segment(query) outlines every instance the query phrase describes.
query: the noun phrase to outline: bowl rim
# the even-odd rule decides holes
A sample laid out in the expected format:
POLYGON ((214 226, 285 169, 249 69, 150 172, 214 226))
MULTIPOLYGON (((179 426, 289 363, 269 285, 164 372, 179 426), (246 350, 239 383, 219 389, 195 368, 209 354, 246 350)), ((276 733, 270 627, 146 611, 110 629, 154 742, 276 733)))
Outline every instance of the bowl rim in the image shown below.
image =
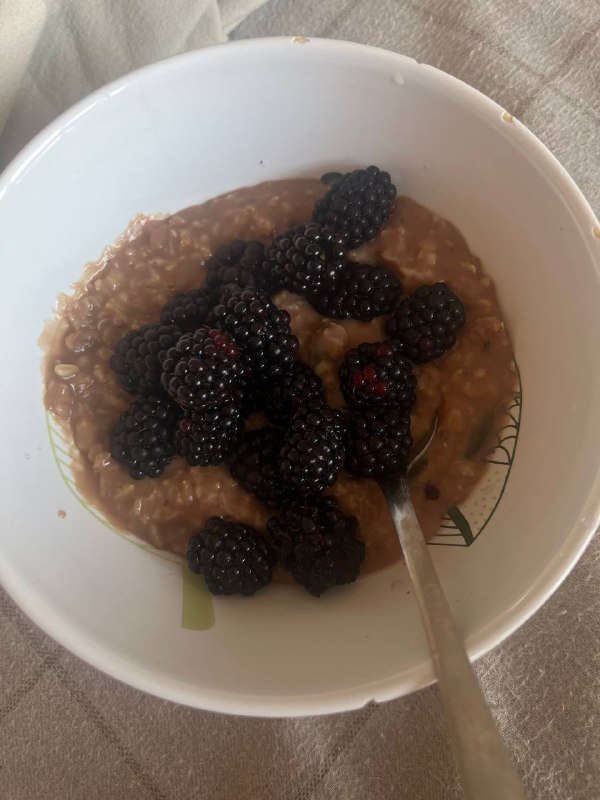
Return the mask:
MULTIPOLYGON (((306 695, 268 696, 210 690, 174 679, 158 670, 141 668, 139 663, 125 658, 117 650, 80 629, 58 610, 47 605, 41 595, 19 575, 0 550, 0 580, 10 597, 40 628, 75 655, 118 680, 159 697, 204 710, 263 717, 289 717, 332 713, 357 709, 371 702, 380 702, 400 697, 432 683, 434 678, 431 662, 427 660, 403 674, 341 690, 306 695)), ((146 80, 159 73, 175 72, 189 63, 212 58, 216 52, 279 52, 285 47, 301 45, 344 55, 356 54, 392 64, 427 70, 458 99, 482 116, 496 120, 507 113, 501 106, 473 87, 439 69, 386 49, 341 40, 287 36, 250 39, 219 44, 174 56, 130 72, 91 93, 64 112, 33 138, 8 165, 0 176, 0 201, 7 190, 67 126, 113 94, 140 80, 146 80)), ((573 569, 600 524, 600 467, 577 522, 565 536, 563 547, 533 582, 527 594, 466 641, 468 654, 473 662, 499 644, 524 623, 541 607, 573 569)), ((508 115, 521 147, 551 181, 564 200, 583 237, 588 234, 588 250, 600 274, 600 225, 589 203, 563 166, 541 141, 520 122, 508 115), (593 238, 598 240, 598 250, 593 249, 593 238)))

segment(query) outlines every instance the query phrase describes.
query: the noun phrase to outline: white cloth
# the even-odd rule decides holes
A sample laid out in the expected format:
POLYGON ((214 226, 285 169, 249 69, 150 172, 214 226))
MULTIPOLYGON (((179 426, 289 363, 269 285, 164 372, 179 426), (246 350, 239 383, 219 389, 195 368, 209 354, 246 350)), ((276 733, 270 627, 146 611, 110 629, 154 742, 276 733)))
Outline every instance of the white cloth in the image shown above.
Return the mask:
POLYGON ((263 4, 266 0, 0 0, 0 131, 4 129, 0 143, 0 163, 8 161, 38 131, 65 109, 97 87, 133 69, 177 53, 225 41, 229 32, 250 12, 263 4))
POLYGON ((0 132, 3 127, 24 74, 46 19, 47 8, 43 0, 31 0, 27 4, 20 0, 0 0, 0 68, 1 72, 0 89, 0 132))

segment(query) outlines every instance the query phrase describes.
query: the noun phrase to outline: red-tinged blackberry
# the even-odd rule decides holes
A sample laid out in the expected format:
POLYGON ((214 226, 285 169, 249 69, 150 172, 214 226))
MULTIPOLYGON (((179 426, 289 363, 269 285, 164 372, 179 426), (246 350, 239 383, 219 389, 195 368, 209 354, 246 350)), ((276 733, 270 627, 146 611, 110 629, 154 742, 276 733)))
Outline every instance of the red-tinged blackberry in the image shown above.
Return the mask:
POLYGON ((465 322, 465 313, 463 304, 445 283, 439 282, 432 285, 422 285, 410 296, 403 298, 396 311, 388 322, 386 329, 389 335, 402 343, 406 357, 416 363, 425 363, 440 356, 456 343, 456 335, 465 322))
POLYGON ((127 467, 132 478, 137 480, 147 476, 154 478, 160 476, 172 458, 174 451, 173 441, 174 429, 178 413, 176 408, 169 400, 151 396, 136 401, 122 414, 113 430, 111 440, 111 452, 114 459, 127 467))
POLYGON ((110 361, 110 365, 127 391, 137 394, 145 395, 155 392, 160 388, 161 378, 161 363, 165 352, 176 343, 181 333, 179 328, 170 324, 147 324, 138 329, 130 331, 118 341, 110 361))
POLYGON ((191 571, 204 576, 209 591, 215 595, 251 595, 271 582, 275 555, 269 543, 252 528, 242 524, 225 520, 220 517, 209 517, 201 531, 190 539, 187 552, 187 561, 191 571))
POLYGON ((284 289, 304 295, 309 291, 316 292, 321 286, 334 284, 343 269, 346 248, 342 237, 330 228, 313 222, 300 224, 274 237, 272 244, 266 249, 264 271, 274 289, 284 289))
POLYGON ((161 312, 161 322, 174 324, 183 331, 190 332, 195 330, 206 323, 214 301, 210 292, 204 289, 195 289, 172 298, 166 303, 161 312))
POLYGON ((417 381, 410 362, 402 355, 401 347, 391 340, 373 343, 364 343, 348 351, 339 367, 340 387, 346 401, 350 407, 372 407, 397 406, 407 412, 411 410, 415 402, 417 381))
POLYGON ((344 462, 345 452, 344 446, 345 418, 341 412, 323 404, 302 406, 294 413, 280 452, 280 473, 284 483, 300 494, 319 494, 334 483, 344 462))
POLYGON ((204 326, 191 333, 183 334, 171 348, 163 355, 162 385, 167 392, 183 409, 198 410, 239 397, 244 385, 246 374, 246 365, 239 348, 227 334, 220 330, 204 326))
POLYGON ((357 265, 347 262, 335 286, 323 287, 320 291, 308 293, 307 299, 324 316, 345 319, 350 318, 368 322, 375 317, 391 313, 398 303, 402 290, 400 281, 388 270, 382 267, 366 265, 357 265))
POLYGON ((363 409, 354 411, 350 416, 347 441, 346 466, 349 472, 357 476, 378 480, 404 473, 408 465, 413 442, 410 430, 411 421, 408 413, 399 407, 388 407, 380 409, 363 409))
POLYGON ((284 485, 279 470, 279 456, 283 440, 282 432, 276 428, 266 427, 261 429, 246 431, 227 459, 227 464, 232 476, 244 490, 254 495, 268 506, 278 508, 293 497, 293 493, 284 485))
POLYGON ((312 404, 321 404, 325 402, 325 391, 321 378, 307 365, 297 360, 289 372, 264 383, 261 389, 262 406, 272 422, 277 425, 287 426, 293 414, 301 405, 312 404))
POLYGON ((373 239, 383 224, 389 217, 396 194, 396 187, 392 183, 389 174, 374 166, 363 169, 359 169, 336 178, 330 173, 323 176, 330 187, 329 191, 316 202, 313 214, 313 220, 336 230, 345 235, 348 248, 354 248, 366 241, 373 239))
POLYGON ((265 250, 264 245, 257 241, 243 241, 237 240, 219 248, 211 259, 206 262, 206 288, 215 294, 228 284, 235 284, 244 288, 264 288, 264 282, 262 278, 262 268, 265 250))
POLYGON ((174 437, 176 451, 192 466, 208 466, 222 463, 231 452, 241 436, 244 426, 244 417, 240 403, 228 401, 199 411, 188 412, 179 420, 174 437))
POLYGON ((318 597, 330 587, 354 582, 357 578, 365 553, 365 545, 356 535, 358 524, 356 517, 343 515, 334 497, 312 498, 305 503, 288 507, 281 514, 270 519, 267 526, 283 566, 292 572, 293 577, 312 594, 318 597))
POLYGON ((214 307, 210 317, 211 323, 229 334, 246 355, 250 363, 252 375, 255 379, 287 373, 292 367, 299 340, 291 333, 289 313, 280 310, 263 294, 253 289, 243 289, 233 286, 229 286, 224 289, 218 304, 214 307))

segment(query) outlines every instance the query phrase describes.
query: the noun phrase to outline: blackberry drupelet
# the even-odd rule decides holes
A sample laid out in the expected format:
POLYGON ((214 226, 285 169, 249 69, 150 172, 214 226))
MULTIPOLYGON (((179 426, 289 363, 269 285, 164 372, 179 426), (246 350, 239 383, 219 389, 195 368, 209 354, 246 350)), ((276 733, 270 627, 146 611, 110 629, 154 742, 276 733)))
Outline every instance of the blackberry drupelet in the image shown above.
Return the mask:
POLYGON ((266 427, 261 429, 246 431, 227 459, 227 464, 233 478, 241 485, 244 490, 254 495, 268 506, 276 508, 293 498, 293 494, 283 483, 279 470, 279 456, 283 439, 282 432, 276 428, 266 427))
POLYGON ((402 300, 393 316, 388 321, 386 329, 389 335, 402 343, 405 355, 415 363, 425 363, 440 356, 455 344, 457 331, 465 324, 465 313, 463 304, 445 283, 439 282, 432 285, 422 285, 411 295, 402 300))
POLYGON ((122 414, 113 430, 111 438, 111 454, 115 460, 127 467, 132 478, 137 480, 146 477, 159 477, 172 458, 174 452, 173 439, 175 425, 178 414, 176 407, 167 399, 151 396, 136 401, 122 414))
POLYGON ((330 172, 323 177, 330 186, 329 191, 316 202, 313 214, 313 220, 336 230, 344 235, 348 248, 354 248, 366 241, 373 239, 383 224, 389 217, 396 194, 396 188, 391 182, 390 175, 386 172, 380 171, 375 165, 364 169, 359 169, 336 178, 330 172))
POLYGON ((280 310, 263 294, 254 289, 243 289, 229 285, 222 293, 219 303, 214 307, 210 317, 211 323, 229 334, 246 355, 249 361, 253 377, 258 379, 287 373, 292 368, 299 341, 291 332, 289 313, 280 310))
POLYGON ((293 415, 280 452, 280 473, 284 483, 300 494, 319 494, 334 483, 344 462, 345 451, 344 446, 345 418, 341 412, 323 404, 315 404, 300 407, 293 415))
POLYGON ((272 422, 280 426, 287 426, 293 414, 301 405, 310 404, 320 404, 325 402, 325 391, 321 378, 308 365, 296 360, 290 372, 282 375, 271 381, 266 382, 262 388, 261 395, 262 406, 272 422))
POLYGON ((350 318, 362 321, 371 321, 374 317, 391 313, 398 303, 402 290, 400 281, 388 270, 382 267, 366 265, 357 265, 347 262, 336 284, 308 294, 307 298, 316 310, 325 316, 344 319, 350 318))
POLYGON ((161 378, 161 365, 164 352, 176 343, 181 333, 179 328, 171 324, 147 324, 138 329, 130 331, 118 341, 110 361, 110 366, 117 375, 124 388, 131 393, 145 395, 156 392, 160 388, 161 378))
POLYGON ((413 442, 410 429, 411 422, 409 414, 401 408, 389 407, 381 409, 365 409, 353 411, 349 421, 346 460, 346 469, 356 476, 378 480, 404 473, 408 465, 413 442))
POLYGON ((198 410, 239 397, 243 389, 247 371, 246 364, 237 345, 227 334, 220 330, 204 326, 191 333, 183 334, 177 341, 163 356, 162 385, 167 392, 183 409, 198 410))
POLYGON ((287 289, 292 292, 304 294, 310 291, 316 292, 324 285, 333 285, 344 267, 344 259, 346 248, 342 237, 329 227, 313 222, 300 224, 274 237, 272 244, 266 249, 264 269, 274 289, 287 289))
POLYGON ((190 539, 187 552, 187 562, 191 571, 204 576, 209 591, 216 595, 230 595, 234 594, 251 595, 271 582, 275 556, 269 543, 252 528, 245 525, 225 520, 220 517, 209 517, 201 531, 190 539))
POLYGON ((397 406, 409 413, 415 403, 417 382, 411 364, 402 354, 401 347, 392 341, 384 341, 373 343, 363 343, 347 352, 339 368, 340 388, 348 405, 352 407, 372 407, 397 406))
POLYGON ((356 580, 365 554, 365 543, 356 537, 358 522, 356 517, 344 515, 334 497, 312 498, 304 504, 293 505, 268 521, 267 526, 283 566, 292 572, 293 577, 313 595, 318 596, 332 586, 350 583, 356 580))
POLYGON ((222 463, 231 452, 241 436, 244 426, 244 417, 240 403, 227 401, 221 404, 198 411, 188 412, 180 419, 175 432, 174 441, 176 450, 191 466, 208 466, 222 463))
POLYGON ((257 241, 244 241, 238 240, 218 248, 213 257, 206 262, 206 288, 216 296, 227 284, 235 284, 244 288, 265 288, 262 276, 262 267, 264 259, 265 249, 263 244, 257 241))
POLYGON ((179 295, 166 302, 161 312, 161 322, 165 324, 174 324, 184 332, 192 332, 206 323, 213 304, 212 295, 204 289, 195 289, 179 295))

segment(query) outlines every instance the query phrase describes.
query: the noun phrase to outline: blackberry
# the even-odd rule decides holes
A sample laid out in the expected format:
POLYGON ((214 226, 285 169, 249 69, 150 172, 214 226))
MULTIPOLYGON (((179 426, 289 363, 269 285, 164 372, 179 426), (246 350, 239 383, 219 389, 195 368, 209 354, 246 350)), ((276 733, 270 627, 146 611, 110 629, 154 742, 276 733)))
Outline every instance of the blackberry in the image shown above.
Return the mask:
POLYGON ((391 313, 396 306, 401 295, 402 289, 400 281, 388 270, 382 267, 366 265, 354 265, 348 261, 335 285, 307 295, 309 302, 324 316, 345 319, 350 318, 362 321, 371 321, 374 317, 391 313))
POLYGON ((130 331, 117 342, 114 353, 110 360, 110 366, 117 375, 124 388, 131 393, 143 395, 154 393, 159 389, 161 380, 161 363, 165 351, 176 343, 182 332, 177 327, 171 324, 147 324, 138 329, 130 331))
POLYGON ((246 365, 238 347, 227 334, 222 331, 204 326, 191 333, 183 334, 177 341, 163 356, 162 385, 167 392, 183 409, 200 410, 207 406, 219 404, 227 400, 240 397, 246 375, 246 365))
POLYGON ((284 289, 304 295, 309 291, 318 291, 321 286, 333 284, 343 269, 346 248, 342 237, 329 227, 313 222, 300 224, 274 237, 272 244, 266 249, 264 270, 269 276, 269 280, 275 289, 284 289))
POLYGON ((400 407, 388 407, 381 409, 364 409, 353 412, 349 420, 346 462, 347 470, 357 476, 378 480, 404 473, 408 465, 413 442, 410 430, 410 415, 400 407))
POLYGON ((292 418, 281 449, 280 458, 280 471, 283 481, 297 492, 303 494, 320 493, 333 484, 344 462, 344 441, 345 419, 341 412, 322 403, 299 407, 292 418))
POLYGON ((262 271, 265 249, 263 244, 257 241, 242 241, 238 240, 218 248, 214 256, 206 262, 206 288, 215 294, 228 284, 235 284, 244 288, 263 288, 262 271))
POLYGON ((366 265, 351 266, 348 264, 341 281, 341 288, 344 299, 343 308, 350 318, 368 322, 375 317, 391 313, 396 306, 403 290, 399 279, 387 269, 382 267, 366 265))
POLYGON ((151 396, 136 401, 122 414, 112 432, 111 441, 111 452, 114 459, 127 467, 132 478, 137 480, 147 476, 154 478, 160 476, 172 458, 174 452, 173 437, 177 414, 176 409, 170 401, 157 397, 151 396))
POLYGON ((297 360, 290 371, 265 384, 262 388, 262 406, 273 423, 285 427, 289 422, 293 414, 302 404, 320 404, 325 402, 325 390, 321 379, 309 366, 297 360))
POLYGON ((218 304, 214 308, 210 317, 211 323, 229 334, 239 347, 243 349, 249 360, 254 378, 285 374, 292 368, 296 351, 298 347, 298 339, 291 333, 289 313, 280 310, 263 294, 253 289, 243 289, 233 286, 225 287, 218 304))
POLYGON ((293 495, 283 483, 279 470, 279 456, 283 441, 283 436, 280 430, 269 426, 261 429, 246 431, 227 459, 227 464, 233 478, 248 492, 254 495, 268 506, 278 509, 284 503, 292 499, 293 495))
POLYGON ((455 344, 457 331, 465 324, 465 313, 463 304, 445 283, 439 282, 432 285, 422 285, 411 295, 402 300, 393 316, 388 322, 386 329, 389 335, 402 343, 406 357, 416 363, 425 363, 440 356, 455 344))
POLYGON ((225 520, 220 517, 209 517, 201 531, 190 539, 187 552, 187 562, 191 571, 204 576, 209 591, 216 595, 230 595, 234 594, 251 595, 271 582, 275 556, 269 543, 252 528, 242 524, 225 520))
POLYGON ((167 302, 161 312, 161 322, 165 324, 174 324, 183 331, 190 332, 195 330, 206 322, 213 303, 211 293, 203 289, 195 289, 188 292, 178 295, 167 302))
POLYGON ((240 404, 233 401, 226 401, 225 403, 198 411, 187 412, 178 423, 174 439, 176 451, 192 466, 204 466, 220 464, 231 451, 241 436, 244 426, 244 418, 240 404))
POLYGON ((373 239, 383 224, 389 217, 396 194, 396 188, 391 182, 390 175, 375 166, 370 166, 365 169, 359 169, 336 178, 330 173, 323 176, 330 187, 327 193, 316 202, 313 214, 313 220, 333 228, 344 235, 348 248, 354 248, 366 241, 373 239))
POLYGON ((278 516, 272 517, 266 524, 283 566, 292 572, 293 577, 313 595, 318 596, 330 587, 354 582, 357 578, 365 553, 365 545, 356 535, 358 524, 356 517, 343 515, 334 497, 321 497, 304 504, 288 507, 278 516))
POLYGON ((364 343, 347 352, 339 368, 340 388, 348 405, 354 407, 373 407, 396 406, 409 413, 415 403, 417 381, 410 362, 402 355, 400 346, 391 341, 373 343, 364 343))

